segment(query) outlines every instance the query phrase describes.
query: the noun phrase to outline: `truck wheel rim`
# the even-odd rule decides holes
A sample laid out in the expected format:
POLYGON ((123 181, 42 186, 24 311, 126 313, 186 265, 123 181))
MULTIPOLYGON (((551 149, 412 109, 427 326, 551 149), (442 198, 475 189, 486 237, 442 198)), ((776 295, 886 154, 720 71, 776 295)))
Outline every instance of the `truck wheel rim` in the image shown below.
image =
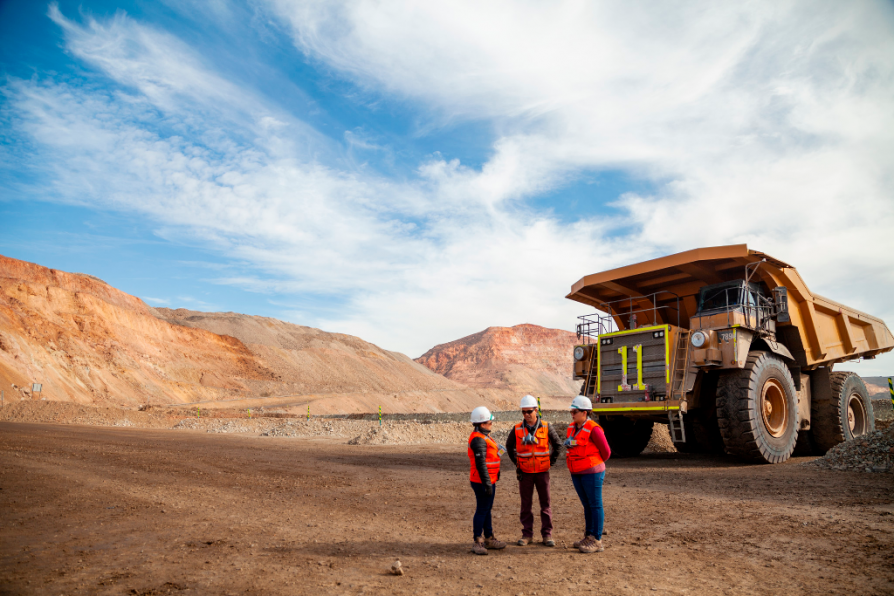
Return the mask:
POLYGON ((781 437, 785 432, 788 415, 786 404, 785 392, 780 382, 775 379, 768 379, 763 386, 761 394, 761 402, 760 406, 764 425, 769 434, 774 437, 781 437))
POLYGON ((848 401, 847 414, 849 430, 854 437, 862 435, 866 433, 867 427, 866 413, 861 395, 856 394, 852 394, 848 401))

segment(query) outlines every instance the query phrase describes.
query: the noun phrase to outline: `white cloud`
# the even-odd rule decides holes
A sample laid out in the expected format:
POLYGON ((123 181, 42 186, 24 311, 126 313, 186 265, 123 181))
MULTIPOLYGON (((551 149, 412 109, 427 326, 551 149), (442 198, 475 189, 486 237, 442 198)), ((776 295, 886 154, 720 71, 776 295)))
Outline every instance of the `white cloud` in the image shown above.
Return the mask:
MULTIPOLYGON (((341 3, 270 1, 272 11, 291 22, 297 47, 375 91, 425 102, 444 120, 488 120, 500 133, 494 157, 478 172, 442 162, 426 168, 443 196, 479 193, 491 204, 538 192, 584 169, 624 168, 657 181, 654 196, 629 196, 617 201, 633 231, 618 240, 628 249, 607 252, 604 245, 582 243, 589 257, 567 280, 610 266, 702 245, 744 242, 796 264, 814 290, 894 322, 894 309, 887 298, 894 289, 894 200, 890 187, 894 166, 894 9, 880 2, 694 3, 632 4, 628 2, 524 4, 511 2, 381 3, 362 0, 341 3)), ((894 364, 891 356, 882 358, 876 369, 894 364)))
MULTIPOLYGON (((448 3, 270 2, 272 16, 290 23, 298 48, 375 94, 421 105, 434 126, 459 121, 477 122, 496 133, 492 157, 479 169, 435 155, 419 165, 416 179, 392 181, 344 158, 337 144, 286 111, 221 75, 192 48, 167 33, 146 27, 123 14, 104 22, 73 23, 52 7, 50 15, 64 29, 67 50, 124 86, 126 95, 55 82, 13 81, 6 90, 20 127, 53 158, 52 192, 59 200, 89 202, 142 213, 260 269, 257 277, 232 277, 219 281, 260 290, 349 297, 341 315, 303 310, 317 319, 297 321, 354 334, 415 357, 433 345, 491 326, 528 322, 569 329, 585 310, 563 298, 573 281, 594 271, 697 246, 744 242, 797 265, 813 290, 894 322, 892 261, 894 126, 891 100, 894 83, 894 22, 890 6, 872 3, 656 4, 560 2, 550 4, 457 1, 448 3), (569 225, 527 207, 526 201, 589 172, 620 169, 653 181, 654 194, 620 196, 613 216, 585 211, 569 225)), ((337 139, 349 149, 379 150, 375 139, 356 129, 337 139)), ((888 356, 867 373, 894 364, 888 356)))

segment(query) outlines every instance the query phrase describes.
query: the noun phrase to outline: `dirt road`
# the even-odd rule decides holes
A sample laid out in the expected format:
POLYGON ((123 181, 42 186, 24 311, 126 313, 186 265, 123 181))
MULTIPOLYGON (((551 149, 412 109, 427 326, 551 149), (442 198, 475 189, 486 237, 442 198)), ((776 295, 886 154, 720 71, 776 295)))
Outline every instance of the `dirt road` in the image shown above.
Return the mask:
MULTIPOLYGON (((7 594, 508 594, 894 594, 894 478, 888 474, 831 472, 797 465, 803 457, 778 466, 744 466, 722 458, 669 454, 610 461, 606 489, 606 552, 587 556, 562 547, 581 537, 582 511, 562 462, 553 477, 557 548, 512 546, 483 558, 470 555, 472 500, 465 449, 448 446, 350 446, 330 440, 301 440, 177 431, 2 423, 0 427, 0 593, 7 594), (407 575, 394 577, 386 572, 395 558, 401 559, 407 575)), ((495 526, 502 539, 518 538, 517 489, 511 472, 498 484, 495 526)))

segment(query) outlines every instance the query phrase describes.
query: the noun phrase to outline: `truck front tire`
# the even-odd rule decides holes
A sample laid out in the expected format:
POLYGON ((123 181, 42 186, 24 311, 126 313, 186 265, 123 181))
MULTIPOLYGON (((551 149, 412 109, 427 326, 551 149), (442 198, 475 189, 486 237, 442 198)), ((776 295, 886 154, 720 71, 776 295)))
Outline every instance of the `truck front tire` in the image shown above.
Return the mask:
POLYGON ((784 362, 777 356, 768 352, 756 351, 750 353, 743 369, 722 373, 719 380, 716 400, 718 424, 727 453, 746 460, 765 463, 780 463, 786 461, 794 450, 798 435, 799 421, 796 390, 792 376, 784 362))
POLYGON ((831 383, 831 399, 815 399, 812 403, 810 432, 816 453, 822 455, 836 445, 875 430, 875 419, 869 394, 862 379, 854 372, 833 372, 829 376, 831 383))
POLYGON ((602 427, 611 451, 611 458, 625 458, 638 456, 646 447, 652 435, 653 421, 642 418, 634 418, 623 416, 600 416, 599 424, 602 427))

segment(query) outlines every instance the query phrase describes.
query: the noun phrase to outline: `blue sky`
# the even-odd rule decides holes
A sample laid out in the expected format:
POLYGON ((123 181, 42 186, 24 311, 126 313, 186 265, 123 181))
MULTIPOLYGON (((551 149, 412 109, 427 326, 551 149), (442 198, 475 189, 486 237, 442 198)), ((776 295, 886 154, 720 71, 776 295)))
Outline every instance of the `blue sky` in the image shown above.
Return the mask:
MULTIPOLYGON (((0 140, 0 253, 51 267, 92 274, 155 305, 259 314, 352 334, 415 357, 430 347, 491 326, 527 323, 570 329, 585 310, 563 298, 571 284, 587 273, 698 246, 744 242, 797 265, 812 290, 892 321, 894 200, 890 182, 894 174, 894 16, 890 3, 664 3, 660 8, 623 2, 492 3, 316 2, 218 0, 211 2, 0 2, 0 140)), ((893 359, 858 365, 864 375, 891 372, 893 359)))

